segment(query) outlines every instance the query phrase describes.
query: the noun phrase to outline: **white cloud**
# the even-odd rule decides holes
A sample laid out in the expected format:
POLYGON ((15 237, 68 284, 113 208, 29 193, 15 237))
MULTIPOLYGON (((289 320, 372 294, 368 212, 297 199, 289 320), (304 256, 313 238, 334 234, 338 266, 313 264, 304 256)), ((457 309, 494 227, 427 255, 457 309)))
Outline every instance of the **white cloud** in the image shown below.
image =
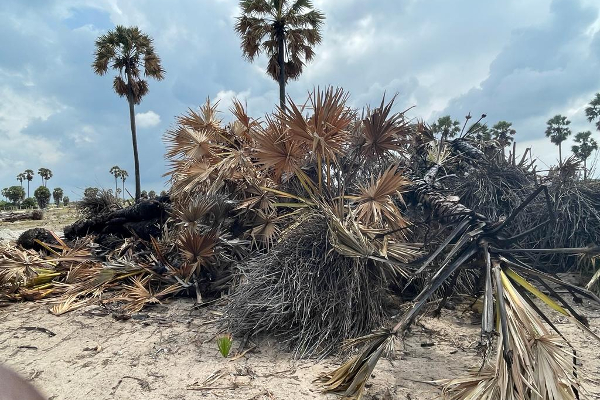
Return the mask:
POLYGON ((136 125, 142 128, 148 128, 156 126, 161 122, 160 116, 155 112, 150 110, 144 113, 136 113, 136 125))

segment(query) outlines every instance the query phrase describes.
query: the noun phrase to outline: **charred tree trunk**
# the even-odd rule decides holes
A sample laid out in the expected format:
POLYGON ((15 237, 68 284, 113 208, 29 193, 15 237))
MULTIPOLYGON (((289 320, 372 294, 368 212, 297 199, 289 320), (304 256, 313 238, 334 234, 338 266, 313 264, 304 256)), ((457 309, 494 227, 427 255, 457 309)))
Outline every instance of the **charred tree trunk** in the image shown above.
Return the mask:
POLYGON ((161 234, 161 226, 166 221, 170 207, 170 200, 168 196, 165 196, 150 200, 141 201, 133 205, 133 206, 80 220, 64 228, 64 237, 71 240, 91 234, 110 234, 122 237, 126 237, 137 236, 147 241, 151 237, 159 237, 161 234))

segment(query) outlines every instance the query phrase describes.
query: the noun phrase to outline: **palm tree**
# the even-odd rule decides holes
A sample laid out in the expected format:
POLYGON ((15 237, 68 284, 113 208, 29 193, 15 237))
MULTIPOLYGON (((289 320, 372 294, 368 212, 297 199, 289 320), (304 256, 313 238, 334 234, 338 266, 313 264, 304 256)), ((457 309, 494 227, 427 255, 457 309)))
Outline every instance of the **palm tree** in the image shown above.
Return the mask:
POLYGON ((120 173, 121 171, 120 167, 116 166, 111 167, 110 171, 108 172, 114 176, 115 180, 115 192, 116 194, 117 184, 118 178, 120 177, 120 173))
POLYGON ((30 197, 29 186, 30 188, 30 183, 32 180, 34 176, 34 171, 30 169, 28 169, 24 171, 24 173, 28 182, 27 195, 28 199, 30 197))
POLYGON ((459 120, 452 120, 451 115, 447 115, 442 117, 438 118, 437 122, 431 125, 431 129, 434 134, 440 134, 448 138, 456 136, 461 130, 459 120))
POLYGON ((56 206, 58 206, 63 197, 63 192, 62 188, 58 187, 53 190, 53 198, 55 202, 56 206))
MULTIPOLYGON (((124 183, 128 176, 128 172, 125 170, 121 169, 119 173, 119 175, 122 181, 122 185, 123 189, 122 188, 123 199, 124 201, 125 194, 124 183)), ((137 181, 136 184, 136 194, 138 190, 139 189, 137 186, 137 181)), ((141 191, 140 194, 141 196, 141 191)))
POLYGON ((596 120, 596 124, 597 130, 600 130, 600 93, 596 93, 594 99, 590 102, 588 107, 585 110, 586 116, 589 122, 596 120))
POLYGON ((162 80, 164 76, 164 71, 161 66, 160 59, 154 49, 151 38, 136 27, 117 26, 116 28, 101 36, 96 41, 95 59, 92 65, 94 72, 99 75, 103 75, 108 72, 109 66, 118 71, 118 75, 114 78, 113 87, 118 96, 125 97, 129 104, 130 121, 134 156, 136 191, 136 202, 140 198, 140 171, 137 144, 134 105, 140 103, 144 95, 148 93, 148 82, 140 77, 142 68, 146 77, 151 77, 158 80, 162 80))
POLYGON ((7 200, 8 200, 8 193, 9 189, 7 188, 3 188, 1 192, 2 196, 7 200))
POLYGON ((20 186, 23 187, 23 181, 27 179, 25 173, 21 173, 17 175, 17 179, 20 183, 20 186))
POLYGON ((591 138, 591 131, 586 131, 577 133, 575 137, 575 142, 580 144, 572 146, 572 151, 576 157, 583 161, 584 165, 584 180, 588 179, 587 178, 587 166, 586 162, 589 157, 593 151, 598 149, 598 145, 596 141, 591 138))
POLYGON ((41 176, 42 180, 42 184, 45 188, 46 186, 47 180, 48 180, 53 176, 52 171, 46 168, 39 168, 38 173, 41 176))
POLYGON ((505 121, 500 121, 492 127, 490 132, 494 140, 501 146, 502 150, 503 158, 505 155, 505 148, 511 144, 514 140, 514 135, 516 134, 516 130, 512 128, 512 123, 505 121))
POLYGON ((569 127, 571 121, 567 119, 567 117, 560 115, 556 115, 547 121, 547 127, 545 133, 547 137, 550 137, 552 143, 559 146, 559 165, 562 166, 562 151, 561 147, 562 142, 566 140, 572 133, 569 127))
POLYGON ((243 55, 251 62, 264 51, 269 58, 268 62, 267 73, 279 83, 280 95, 280 108, 285 108, 285 84, 290 79, 297 79, 301 74, 305 63, 310 62, 314 56, 313 47, 321 42, 322 38, 320 29, 325 18, 324 13, 314 9, 312 3, 308 0, 241 0, 240 5, 242 12, 235 27, 236 32, 240 35, 243 55))

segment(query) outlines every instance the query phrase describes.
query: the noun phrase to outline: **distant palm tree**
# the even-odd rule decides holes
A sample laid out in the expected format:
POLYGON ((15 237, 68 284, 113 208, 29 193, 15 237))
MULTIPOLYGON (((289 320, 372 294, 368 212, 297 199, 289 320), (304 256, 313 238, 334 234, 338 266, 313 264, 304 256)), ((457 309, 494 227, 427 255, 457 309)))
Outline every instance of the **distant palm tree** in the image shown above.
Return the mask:
POLYGON ((52 171, 46 168, 39 168, 38 173, 41 176, 42 180, 42 184, 45 188, 48 180, 53 176, 52 171))
POLYGON ((505 148, 511 144, 514 140, 514 135, 516 134, 516 130, 512 128, 512 123, 505 121, 500 121, 492 127, 490 132, 494 140, 501 146, 502 150, 503 158, 505 155, 505 148))
POLYGON ((129 104, 130 121, 134 156, 136 191, 136 202, 139 198, 141 193, 139 159, 137 145, 134 104, 140 104, 143 96, 148 93, 148 82, 141 78, 140 74, 143 69, 145 75, 159 80, 163 79, 164 71, 161 66, 160 59, 155 52, 151 38, 136 27, 117 26, 116 28, 101 36, 96 41, 95 59, 92 65, 94 72, 99 75, 103 75, 108 72, 109 66, 118 71, 118 75, 114 78, 113 87, 118 96, 125 97, 129 104))
POLYGON ((114 176, 115 180, 115 193, 116 191, 118 186, 117 182, 120 175, 121 170, 120 167, 116 166, 112 166, 109 172, 114 176))
POLYGON ((568 120, 567 117, 560 115, 556 115, 547 121, 547 127, 545 132, 546 136, 550 138, 552 143, 559 146, 559 165, 562 166, 562 142, 566 140, 572 133, 569 127, 571 121, 568 120))
POLYGON ((596 93, 594 99, 591 100, 588 107, 585 110, 586 116, 589 122, 592 122, 596 120, 596 127, 600 132, 600 93, 596 93))
POLYGON ((321 42, 322 38, 320 29, 325 18, 324 13, 314 9, 310 0, 241 0, 240 5, 242 12, 235 27, 236 32, 240 35, 242 41, 241 46, 243 54, 251 63, 263 50, 269 58, 268 62, 267 73, 279 83, 280 95, 280 108, 285 109, 285 84, 290 79, 297 79, 301 74, 305 63, 310 62, 314 56, 313 47, 321 42))
POLYGON ((34 175, 34 171, 30 169, 28 169, 24 171, 24 173, 28 182, 27 192, 27 196, 28 198, 30 197, 30 193, 29 189, 30 187, 30 183, 33 179, 34 175))
MULTIPOLYGON (((121 169, 119 175, 122 181, 122 189, 123 201, 125 196, 125 192, 124 183, 128 176, 128 172, 125 170, 121 169)), ((136 189, 137 191, 137 188, 136 189)), ((141 196, 141 193, 140 194, 141 196)))
POLYGON ((460 124, 458 120, 452 120, 451 115, 447 115, 442 117, 438 118, 437 122, 436 122, 431 125, 431 129, 434 134, 438 134, 442 135, 447 138, 455 137, 461 131, 460 124))
POLYGON ((63 189, 59 187, 53 190, 53 198, 55 202, 56 206, 58 206, 63 197, 63 189))
POLYGON ((23 181, 27 179, 25 173, 21 173, 17 175, 17 179, 20 183, 20 186, 23 187, 23 181))
POLYGON ((589 158, 593 151, 598 149, 598 145, 596 141, 591 138, 591 131, 587 131, 583 132, 580 132, 576 134, 574 141, 580 144, 572 146, 572 151, 576 157, 583 161, 584 165, 584 180, 588 179, 587 178, 587 158, 589 158))

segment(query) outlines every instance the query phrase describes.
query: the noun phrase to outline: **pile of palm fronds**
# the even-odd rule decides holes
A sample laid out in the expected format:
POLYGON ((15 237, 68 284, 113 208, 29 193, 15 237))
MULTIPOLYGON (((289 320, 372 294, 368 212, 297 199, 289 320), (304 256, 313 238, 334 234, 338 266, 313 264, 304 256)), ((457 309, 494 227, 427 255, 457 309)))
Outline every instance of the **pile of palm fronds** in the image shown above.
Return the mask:
POLYGON ((92 237, 81 240, 70 246, 54 234, 55 245, 39 242, 46 250, 46 255, 32 250, 23 250, 7 244, 0 247, 0 303, 24 300, 46 300, 50 305, 50 311, 56 316, 84 306, 100 303, 107 305, 115 312, 130 313, 139 311, 147 304, 157 303, 166 296, 185 290, 176 269, 159 261, 160 253, 152 250, 149 246, 132 239, 125 239, 120 246, 108 254, 100 255, 91 244, 92 237))
POLYGON ((577 264, 593 276, 600 250, 599 194, 597 181, 576 181, 572 162, 567 162, 547 177, 541 177, 526 157, 505 156, 497 144, 485 142, 472 127, 465 126, 458 138, 436 137, 425 124, 408 122, 404 112, 392 113, 394 99, 359 113, 345 105, 349 95, 339 88, 312 91, 301 106, 289 99, 287 107, 258 120, 248 116, 241 102, 233 102, 233 122, 223 125, 215 104, 209 103, 178 118, 176 127, 165 134, 171 181, 169 219, 160 223, 160 240, 121 239, 120 246, 146 246, 127 253, 108 251, 99 259, 81 260, 82 246, 47 246, 53 257, 29 259, 36 254, 9 249, 0 260, 0 285, 5 299, 63 295, 63 305, 95 300, 103 292, 132 311, 177 291, 196 295, 198 302, 229 292, 229 301, 223 323, 237 336, 272 333, 292 347, 298 356, 325 355, 340 347, 342 340, 364 335, 350 344, 366 342, 364 350, 337 370, 323 376, 324 389, 359 398, 379 358, 407 333, 412 323, 435 303, 438 311, 456 294, 468 294, 483 301, 480 342, 487 366, 471 376, 446 382, 445 394, 454 398, 572 399, 581 392, 570 347, 553 323, 548 310, 559 312, 587 331, 584 317, 577 314, 552 285, 562 286, 577 299, 599 300, 593 293, 562 281, 553 274, 577 264), (403 301, 402 314, 394 326, 385 323, 403 301))

